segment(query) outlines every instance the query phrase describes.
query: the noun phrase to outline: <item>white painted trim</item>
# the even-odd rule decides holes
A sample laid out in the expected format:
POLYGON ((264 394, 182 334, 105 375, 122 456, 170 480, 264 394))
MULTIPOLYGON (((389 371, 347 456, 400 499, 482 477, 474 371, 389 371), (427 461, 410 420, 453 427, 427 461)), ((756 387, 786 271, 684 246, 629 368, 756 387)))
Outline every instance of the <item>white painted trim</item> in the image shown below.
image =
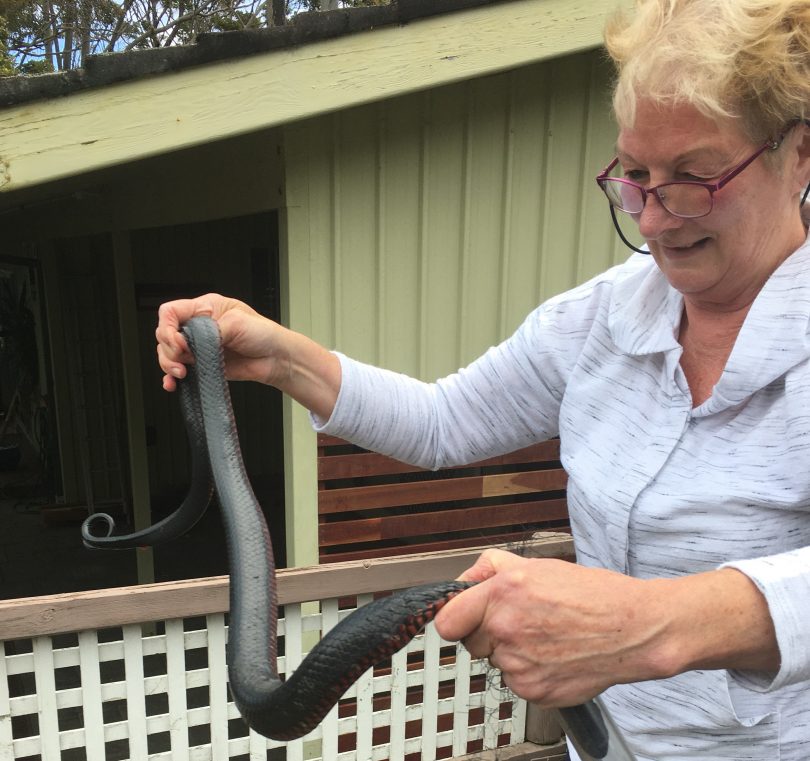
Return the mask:
POLYGON ((599 46, 605 18, 624 0, 515 0, 370 31, 82 92, 63 98, 25 104, 0 111, 0 190, 5 192, 180 149, 410 92, 478 77, 599 46))

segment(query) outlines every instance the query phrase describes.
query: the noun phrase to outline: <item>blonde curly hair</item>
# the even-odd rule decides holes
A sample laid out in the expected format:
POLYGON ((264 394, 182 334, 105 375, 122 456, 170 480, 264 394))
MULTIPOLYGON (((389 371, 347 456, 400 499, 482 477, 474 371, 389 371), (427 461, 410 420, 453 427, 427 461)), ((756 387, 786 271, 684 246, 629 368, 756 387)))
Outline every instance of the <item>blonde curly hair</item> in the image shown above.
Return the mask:
POLYGON ((606 48, 617 69, 613 101, 615 114, 620 126, 633 126, 638 98, 649 99, 664 105, 689 103, 711 118, 731 117, 740 120, 741 130, 753 140, 760 141, 777 134, 794 118, 807 118, 810 105, 810 0, 636 0, 635 11, 620 13, 609 22, 605 31, 606 48))

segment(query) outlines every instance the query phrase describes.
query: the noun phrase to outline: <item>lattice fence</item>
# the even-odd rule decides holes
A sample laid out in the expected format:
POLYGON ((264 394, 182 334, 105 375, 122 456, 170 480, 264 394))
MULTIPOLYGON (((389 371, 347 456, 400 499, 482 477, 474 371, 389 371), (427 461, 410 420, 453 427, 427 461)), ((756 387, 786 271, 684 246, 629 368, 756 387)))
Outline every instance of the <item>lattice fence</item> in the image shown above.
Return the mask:
MULTIPOLYGON (((170 620, 158 626, 158 633, 142 635, 142 626, 134 623, 117 630, 39 637, 0 644, 3 656, 0 666, 0 760, 40 758, 44 761, 112 761, 116 759, 187 760, 250 758, 322 759, 375 759, 442 758, 521 741, 526 709, 522 701, 512 701, 498 686, 499 678, 486 676, 486 663, 471 661, 465 650, 443 644, 432 627, 393 658, 391 664, 366 673, 313 733, 300 740, 281 744, 248 731, 228 697, 225 663, 226 626, 223 614, 213 614, 202 619, 170 620), (265 754, 276 747, 284 752, 265 754)), ((279 627, 285 654, 278 661, 282 674, 300 662, 307 633, 332 626, 345 611, 339 612, 336 599, 324 602, 322 614, 302 614, 300 605, 289 605, 279 627)))
MULTIPOLYGON (((473 661, 462 647, 443 642, 432 626, 388 662, 368 671, 309 736, 289 743, 270 741, 248 730, 228 697, 225 652, 227 636, 226 615, 220 611, 227 592, 226 579, 165 585, 0 602, 0 761, 23 759, 27 761, 191 761, 239 759, 254 761, 375 760, 430 761, 523 742, 527 706, 501 690, 499 675, 489 674, 487 662, 473 661), (154 612, 155 606, 177 613, 182 617, 138 622, 137 610, 154 612), (65 634, 88 617, 100 625, 65 634)), ((279 623, 281 674, 296 668, 306 649, 350 611, 346 591, 313 604, 306 593, 286 593, 283 574, 279 586, 284 614, 279 623)), ((356 564, 350 573, 334 567, 295 571, 286 578, 299 588, 339 590, 370 569, 356 564)), ((419 568, 418 584, 434 575, 448 577, 446 562, 430 572, 430 562, 424 556, 398 560, 379 575, 381 581, 419 568)), ((374 597, 365 589, 353 598, 361 606, 374 597)))

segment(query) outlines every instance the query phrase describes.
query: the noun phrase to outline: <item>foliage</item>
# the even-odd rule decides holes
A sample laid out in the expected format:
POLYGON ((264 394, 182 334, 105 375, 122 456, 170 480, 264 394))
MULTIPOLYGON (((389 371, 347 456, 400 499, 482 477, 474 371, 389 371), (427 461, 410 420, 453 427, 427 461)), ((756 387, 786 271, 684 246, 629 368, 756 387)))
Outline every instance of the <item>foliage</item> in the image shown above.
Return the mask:
POLYGON ((0 0, 0 14, 5 17, 8 27, 8 50, 20 72, 36 70, 32 63, 41 62, 39 69, 58 71, 81 67, 89 54, 188 43, 197 33, 259 25, 263 4, 258 0, 123 0, 47 0, 37 3, 20 0, 0 0))
POLYGON ((198 34, 261 27, 282 24, 298 12, 327 8, 383 4, 389 0, 45 0, 41 2, 26 0, 0 0, 0 75, 41 73, 80 68, 88 55, 109 52, 187 44, 198 34))
POLYGON ((9 54, 7 46, 8 31, 7 24, 4 18, 0 16, 0 77, 15 74, 14 63, 9 54))

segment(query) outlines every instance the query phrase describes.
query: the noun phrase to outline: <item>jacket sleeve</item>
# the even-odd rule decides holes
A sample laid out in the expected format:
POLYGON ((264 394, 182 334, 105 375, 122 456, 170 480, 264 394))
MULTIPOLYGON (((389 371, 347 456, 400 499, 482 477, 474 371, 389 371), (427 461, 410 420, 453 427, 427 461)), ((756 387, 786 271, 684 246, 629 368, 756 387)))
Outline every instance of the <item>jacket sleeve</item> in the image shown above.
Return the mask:
POLYGON ((517 449, 556 435, 560 395, 540 381, 526 359, 510 361, 517 351, 513 341, 493 348, 471 365, 434 383, 429 383, 352 360, 340 354, 343 378, 335 410, 327 424, 316 425, 317 430, 337 435, 363 447, 424 468, 434 469, 474 461, 517 449))
POLYGON ((511 337, 488 351, 470 365, 432 384, 360 363, 339 354, 344 376, 335 409, 329 421, 312 419, 317 430, 344 438, 366 448, 424 468, 434 469, 471 462, 515 450, 557 435, 560 405, 569 378, 590 331, 609 301, 611 275, 606 274, 551 300, 534 310, 511 337))
POLYGON ((774 623, 781 659, 780 670, 776 674, 730 671, 730 676, 744 687, 760 692, 769 692, 810 679, 810 637, 807 632, 810 621, 810 547, 804 547, 783 553, 754 559, 730 562, 721 567, 733 567, 745 574, 754 582, 765 597, 774 623))

